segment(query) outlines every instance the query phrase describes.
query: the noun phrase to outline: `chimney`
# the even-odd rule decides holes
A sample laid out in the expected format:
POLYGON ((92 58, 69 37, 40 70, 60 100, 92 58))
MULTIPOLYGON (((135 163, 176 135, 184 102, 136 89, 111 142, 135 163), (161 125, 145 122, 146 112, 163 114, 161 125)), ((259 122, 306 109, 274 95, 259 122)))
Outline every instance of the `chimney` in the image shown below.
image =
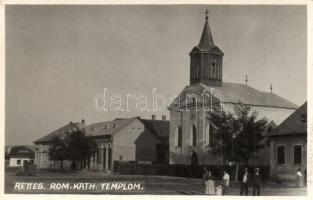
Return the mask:
POLYGON ((81 122, 83 124, 85 124, 85 119, 82 119, 81 122))
POLYGON ((153 114, 152 116, 152 120, 156 120, 156 115, 153 114))
POLYGON ((162 120, 165 121, 166 121, 166 115, 162 115, 162 120))
POLYGON ((68 123, 71 125, 73 125, 73 122, 71 121, 68 123))

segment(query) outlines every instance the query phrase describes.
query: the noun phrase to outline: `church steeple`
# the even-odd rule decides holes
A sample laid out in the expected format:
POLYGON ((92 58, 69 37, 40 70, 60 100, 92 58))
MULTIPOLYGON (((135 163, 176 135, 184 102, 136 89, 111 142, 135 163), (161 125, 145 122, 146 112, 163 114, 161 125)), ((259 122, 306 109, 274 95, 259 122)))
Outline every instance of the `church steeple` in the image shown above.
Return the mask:
POLYGON ((212 34, 209 26, 208 17, 208 10, 206 10, 205 15, 205 22, 200 41, 198 45, 194 47, 190 54, 190 84, 199 83, 203 83, 212 86, 222 86, 222 68, 223 60, 222 60, 224 53, 214 44, 212 34))
POLYGON ((212 36, 208 21, 208 15, 209 11, 207 9, 205 13, 206 17, 205 15, 205 21, 206 19, 205 23, 201 37, 200 41, 197 47, 201 49, 209 49, 213 47, 214 47, 213 37, 212 36))

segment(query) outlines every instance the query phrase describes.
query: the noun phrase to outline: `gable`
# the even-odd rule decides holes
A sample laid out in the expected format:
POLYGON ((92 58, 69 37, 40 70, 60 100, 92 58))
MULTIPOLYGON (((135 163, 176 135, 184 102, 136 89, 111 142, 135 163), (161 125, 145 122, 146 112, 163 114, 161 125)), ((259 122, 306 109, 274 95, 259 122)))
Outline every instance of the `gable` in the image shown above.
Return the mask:
POLYGON ((305 102, 302 106, 293 113, 284 121, 276 128, 271 136, 279 136, 295 134, 307 134, 307 125, 306 121, 307 113, 307 102, 305 102))
POLYGON ((157 137, 157 136, 153 134, 150 130, 146 128, 144 124, 137 118, 127 125, 119 130, 114 134, 113 140, 114 144, 118 143, 119 144, 126 144, 124 145, 130 144, 134 145, 134 144, 138 145, 139 144, 153 144, 160 143, 160 141, 157 137))

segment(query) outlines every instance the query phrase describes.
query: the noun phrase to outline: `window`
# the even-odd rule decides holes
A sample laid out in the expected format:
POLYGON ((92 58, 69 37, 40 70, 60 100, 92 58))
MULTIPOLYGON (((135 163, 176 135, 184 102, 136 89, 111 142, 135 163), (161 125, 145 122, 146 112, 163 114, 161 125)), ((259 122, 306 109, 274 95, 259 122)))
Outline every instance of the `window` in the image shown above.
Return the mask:
POLYGON ((209 135, 210 133, 209 140, 209 146, 211 146, 211 147, 215 145, 215 143, 216 145, 219 139, 219 137, 218 130, 215 128, 214 128, 212 124, 210 124, 209 129, 209 135))
POLYGON ((21 160, 17 160, 17 165, 21 165, 21 160))
POLYGON ((192 143, 191 141, 192 146, 196 146, 197 144, 197 132, 195 127, 193 124, 192 129, 192 143))
POLYGON ((211 78, 211 66, 209 66, 207 72, 207 78, 211 78))
POLYGON ((176 142, 175 142, 177 147, 181 147, 182 145, 182 130, 180 126, 178 126, 176 130, 176 132, 175 136, 176 142))
POLYGON ((279 145, 281 146, 277 146, 277 164, 285 164, 286 159, 285 156, 285 146, 283 145, 279 145))
POLYGON ((208 146, 209 145, 210 137, 210 124, 208 124, 205 130, 204 140, 205 142, 204 141, 204 146, 208 146))
POLYGON ((302 162, 302 145, 294 145, 294 164, 301 164, 302 162))

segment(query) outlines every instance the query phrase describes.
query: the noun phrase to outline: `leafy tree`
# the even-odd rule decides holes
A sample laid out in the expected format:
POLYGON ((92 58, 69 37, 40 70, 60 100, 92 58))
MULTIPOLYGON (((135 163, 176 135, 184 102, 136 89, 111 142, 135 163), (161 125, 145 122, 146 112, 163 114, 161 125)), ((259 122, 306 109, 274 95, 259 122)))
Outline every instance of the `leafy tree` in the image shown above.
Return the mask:
POLYGON ((264 139, 262 133, 266 128, 268 120, 264 118, 258 120, 258 113, 255 111, 251 111, 250 106, 239 103, 234 106, 234 113, 228 112, 221 110, 216 110, 210 113, 211 117, 211 121, 217 128, 217 132, 218 132, 216 140, 217 142, 213 143, 211 150, 214 153, 222 154, 224 160, 232 161, 236 163, 236 178, 238 175, 239 164, 242 160, 247 167, 249 159, 257 157, 257 152, 265 146, 264 139))
POLYGON ((55 137, 51 140, 53 140, 52 144, 49 149, 48 153, 49 159, 54 161, 54 166, 56 161, 60 161, 60 170, 63 170, 63 161, 68 159, 69 157, 69 153, 66 144, 64 140, 58 137, 55 137))
POLYGON ((63 161, 66 160, 70 160, 72 163, 72 169, 76 169, 77 167, 76 163, 77 164, 79 161, 80 165, 81 163, 80 168, 82 168, 82 165, 86 166, 86 162, 87 160, 89 164, 89 161, 90 157, 94 154, 96 145, 92 139, 85 136, 85 131, 83 130, 78 129, 77 127, 73 126, 71 131, 70 132, 65 134, 67 135, 63 138, 57 137, 54 138, 48 154, 49 155, 49 159, 55 161, 60 161, 60 169, 63 169, 63 161))
POLYGON ((85 136, 85 132, 81 130, 77 129, 69 136, 68 142, 69 158, 72 162, 72 169, 76 169, 77 167, 77 163, 80 163, 80 167, 81 169, 83 165, 86 166, 86 161, 88 161, 88 164, 90 158, 94 153, 96 149, 96 145, 92 139, 85 136))

